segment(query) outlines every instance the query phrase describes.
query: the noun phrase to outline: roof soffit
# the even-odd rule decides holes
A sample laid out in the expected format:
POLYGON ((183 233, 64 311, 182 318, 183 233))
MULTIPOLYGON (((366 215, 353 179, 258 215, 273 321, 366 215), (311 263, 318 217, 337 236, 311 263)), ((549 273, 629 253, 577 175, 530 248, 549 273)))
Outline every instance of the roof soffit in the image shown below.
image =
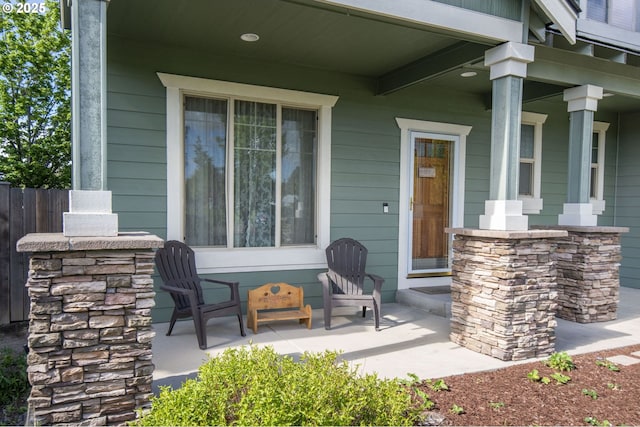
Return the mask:
POLYGON ((508 41, 521 42, 522 38, 522 22, 516 21, 474 11, 460 7, 452 6, 432 0, 403 0, 403 2, 382 0, 312 0, 318 3, 341 7, 421 25, 449 32, 457 33, 461 36, 466 36, 478 40, 483 40, 489 42, 504 42, 508 41))

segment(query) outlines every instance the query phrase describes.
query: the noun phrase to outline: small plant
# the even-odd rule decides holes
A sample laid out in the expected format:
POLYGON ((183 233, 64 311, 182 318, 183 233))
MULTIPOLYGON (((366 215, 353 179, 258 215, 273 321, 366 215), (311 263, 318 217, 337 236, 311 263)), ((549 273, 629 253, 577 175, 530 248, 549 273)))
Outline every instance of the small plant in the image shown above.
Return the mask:
POLYGON ((618 391, 616 390, 620 390, 620 386, 618 384, 614 383, 608 383, 607 385, 608 389, 618 391))
POLYGON ((540 377, 538 369, 534 369, 528 373, 527 376, 528 379, 533 382, 541 382, 546 385, 547 384, 549 384, 551 380, 547 377, 540 377))
MULTIPOLYGON (((412 373, 408 373, 407 375, 410 379, 398 379, 398 383, 402 385, 411 390, 414 395, 420 398, 421 402, 423 402, 422 408, 425 410, 429 410, 433 408, 435 404, 430 398, 428 394, 423 391, 418 387, 421 383, 420 379, 416 374, 412 373)), ((432 381, 428 379, 425 382, 428 384, 432 381)))
POLYGON ((13 403, 15 399, 25 394, 30 388, 27 376, 27 370, 26 355, 17 353, 9 348, 2 348, 0 351, 0 405, 7 405, 13 403))
POLYGON ((583 395, 591 397, 594 401, 595 400, 598 398, 598 395, 596 391, 592 389, 582 389, 582 393, 583 395))
POLYGON ((443 379, 439 379, 434 382, 429 382, 429 386, 433 391, 437 392, 450 389, 443 379))
POLYGON ((502 402, 489 402, 489 405, 492 409, 497 411, 498 410, 504 407, 506 405, 502 402))
POLYGON ((584 418, 584 421, 589 424, 593 426, 602 427, 611 427, 612 425, 608 420, 604 420, 601 422, 597 420, 597 418, 589 416, 584 418))
POLYGON ((558 370, 562 372, 567 372, 575 369, 575 365, 572 360, 571 356, 565 352, 561 352, 559 353, 554 353, 545 361, 545 365, 555 370, 558 370))
POLYGON ((534 369, 528 373, 527 376, 527 377, 530 381, 535 382, 541 381, 541 378, 537 369, 534 369))
POLYGON ((556 372, 550 376, 553 379, 559 384, 567 384, 571 379, 570 377, 559 372, 556 372))
POLYGON ((453 404, 450 410, 451 413, 458 415, 464 414, 465 412, 464 408, 455 404, 453 404))
POLYGON ((605 367, 611 371, 615 372, 619 372, 620 368, 614 363, 606 359, 599 359, 595 361, 597 366, 605 367))
POLYGON ((24 353, 15 351, 10 348, 2 348, 0 351, 0 425, 16 425, 20 424, 24 425, 24 415, 27 411, 26 399, 28 398, 30 387, 27 376, 27 369, 26 356, 24 353))

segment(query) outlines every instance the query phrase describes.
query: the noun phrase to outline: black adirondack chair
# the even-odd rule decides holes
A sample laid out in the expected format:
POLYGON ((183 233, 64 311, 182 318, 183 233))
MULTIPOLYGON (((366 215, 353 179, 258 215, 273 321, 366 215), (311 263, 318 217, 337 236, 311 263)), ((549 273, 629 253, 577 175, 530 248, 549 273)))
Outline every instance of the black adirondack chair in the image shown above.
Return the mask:
POLYGON ((239 289, 239 283, 208 279, 199 277, 196 268, 194 251, 185 244, 178 241, 167 241, 164 246, 155 253, 155 261, 158 271, 164 283, 159 289, 169 292, 175 304, 170 323, 169 329, 166 335, 170 335, 177 319, 193 317, 199 347, 203 349, 207 348, 206 324, 211 318, 236 315, 239 321, 241 335, 245 337, 245 332, 240 302, 239 289), (205 303, 203 295, 202 282, 207 282, 228 287, 230 292, 230 299, 214 303, 205 303))
POLYGON ((373 309, 375 328, 379 332, 381 301, 381 289, 384 279, 379 276, 367 273, 365 269, 368 250, 359 242, 350 238, 342 238, 330 244, 326 249, 328 272, 317 275, 323 286, 324 319, 325 329, 329 330, 331 326, 332 307, 347 306, 363 306, 362 313, 365 317, 367 307, 373 309), (373 282, 373 288, 371 293, 365 293, 365 278, 373 282))

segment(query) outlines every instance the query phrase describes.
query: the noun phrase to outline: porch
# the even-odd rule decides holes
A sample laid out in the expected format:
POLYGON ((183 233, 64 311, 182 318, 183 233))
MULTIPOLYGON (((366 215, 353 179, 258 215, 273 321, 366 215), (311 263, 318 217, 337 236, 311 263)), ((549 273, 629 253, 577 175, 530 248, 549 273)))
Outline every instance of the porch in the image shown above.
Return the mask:
MULTIPOLYGON (((322 309, 314 309, 312 330, 293 322, 280 322, 261 326, 257 335, 248 330, 246 338, 238 334, 237 319, 232 317, 209 321, 208 334, 209 349, 203 351, 198 348, 192 320, 176 323, 172 336, 165 336, 168 327, 166 323, 153 324, 156 335, 153 341, 154 393, 162 385, 179 386, 188 376, 193 376, 208 355, 215 355, 230 347, 237 347, 252 343, 259 346, 270 345, 279 353, 296 357, 306 351, 341 350, 343 358, 366 373, 376 372, 380 377, 395 377, 406 378, 409 372, 421 378, 438 378, 469 372, 498 369, 517 363, 529 363, 532 359, 516 362, 506 362, 464 348, 449 341, 450 321, 446 316, 447 294, 430 295, 406 289, 396 300, 406 302, 383 304, 380 332, 375 332, 370 312, 364 320, 358 313, 359 309, 346 308, 335 309, 330 332, 324 329, 322 309)), ((583 324, 557 319, 555 351, 577 354, 620 347, 640 343, 640 289, 621 287, 617 319, 609 322, 583 324)))

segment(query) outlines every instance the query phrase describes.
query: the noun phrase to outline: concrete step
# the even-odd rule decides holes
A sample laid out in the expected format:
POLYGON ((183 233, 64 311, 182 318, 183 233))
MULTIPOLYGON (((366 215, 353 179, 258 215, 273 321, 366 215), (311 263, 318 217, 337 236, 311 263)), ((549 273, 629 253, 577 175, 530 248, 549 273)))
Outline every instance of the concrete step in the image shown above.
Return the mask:
POLYGON ((441 294, 429 294, 411 289, 403 289, 396 292, 396 302, 402 304, 417 308, 442 317, 451 318, 451 293, 441 294))

